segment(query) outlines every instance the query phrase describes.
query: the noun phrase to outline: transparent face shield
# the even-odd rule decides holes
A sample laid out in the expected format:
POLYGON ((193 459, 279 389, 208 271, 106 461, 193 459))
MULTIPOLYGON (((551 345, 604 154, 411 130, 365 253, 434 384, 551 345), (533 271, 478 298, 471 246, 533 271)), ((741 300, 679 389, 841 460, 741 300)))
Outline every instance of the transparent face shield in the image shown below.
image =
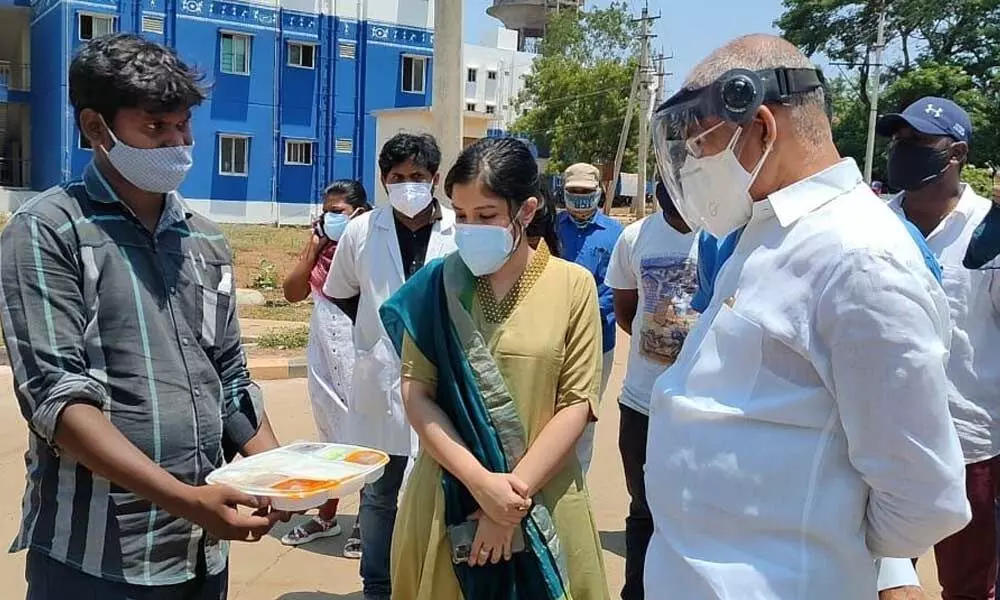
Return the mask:
MULTIPOLYGON (((711 215, 701 214, 709 208, 698 206, 684 190, 682 175, 697 168, 699 161, 720 155, 730 149, 738 157, 748 136, 741 135, 757 113, 758 108, 766 103, 789 105, 793 96, 826 87, 822 72, 813 68, 779 68, 754 71, 735 69, 727 72, 711 84, 701 88, 681 90, 658 108, 653 115, 652 130, 654 149, 661 178, 680 214, 692 229, 704 229, 711 215), (705 142, 711 136, 714 141, 711 156, 705 155, 705 142), (728 144, 722 145, 717 137, 729 133, 728 144)), ((761 158, 749 179, 754 180, 763 162, 761 158)), ((829 115, 829 97, 827 93, 827 109, 829 115)))
MULTIPOLYGON (((722 129, 730 131, 733 127, 717 117, 705 116, 701 97, 695 96, 689 101, 663 107, 654 114, 652 126, 654 149, 661 178, 680 215, 692 230, 705 229, 706 216, 685 192, 681 177, 686 167, 690 169, 694 161, 705 157, 704 145, 707 137, 722 129)), ((737 126, 727 145, 721 151, 732 149, 738 154, 742 128, 737 126)))

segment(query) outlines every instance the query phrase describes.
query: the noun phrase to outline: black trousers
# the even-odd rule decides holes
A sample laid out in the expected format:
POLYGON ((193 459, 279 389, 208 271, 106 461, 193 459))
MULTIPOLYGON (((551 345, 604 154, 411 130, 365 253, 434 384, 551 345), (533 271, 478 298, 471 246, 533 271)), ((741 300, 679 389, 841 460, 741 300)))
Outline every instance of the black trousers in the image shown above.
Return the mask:
POLYGON ((629 513, 626 519, 625 535, 626 547, 625 583, 621 595, 622 600, 641 600, 645 598, 643 583, 644 565, 647 548, 653 532, 653 522, 646 498, 644 478, 644 468, 646 461, 646 445, 648 433, 648 416, 620 404, 619 450, 622 458, 627 490, 630 496, 629 513))

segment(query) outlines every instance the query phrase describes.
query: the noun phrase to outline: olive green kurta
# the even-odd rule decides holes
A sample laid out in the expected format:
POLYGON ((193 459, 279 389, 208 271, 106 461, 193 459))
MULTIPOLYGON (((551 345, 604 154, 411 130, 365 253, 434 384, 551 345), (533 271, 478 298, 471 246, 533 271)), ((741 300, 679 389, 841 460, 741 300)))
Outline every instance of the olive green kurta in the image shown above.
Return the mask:
MULTIPOLYGON (((602 336, 596 290, 592 275, 576 265, 552 257, 542 248, 524 274, 535 282, 521 294, 509 317, 501 325, 490 323, 483 313, 495 314, 495 306, 484 312, 481 290, 475 294, 470 311, 474 322, 488 344, 521 417, 529 447, 558 410, 582 402, 589 402, 596 416, 602 364, 602 336)), ((430 455, 420 452, 400 506, 392 543, 392 585, 394 600, 461 600, 462 596, 451 559, 450 543, 446 532, 441 467, 430 455)), ((569 598, 574 600, 609 599, 600 542, 591 511, 589 497, 575 452, 570 454, 563 469, 543 488, 541 495, 552 516, 567 561, 569 598)), ((436 386, 436 369, 407 336, 403 346, 403 378, 436 386)))

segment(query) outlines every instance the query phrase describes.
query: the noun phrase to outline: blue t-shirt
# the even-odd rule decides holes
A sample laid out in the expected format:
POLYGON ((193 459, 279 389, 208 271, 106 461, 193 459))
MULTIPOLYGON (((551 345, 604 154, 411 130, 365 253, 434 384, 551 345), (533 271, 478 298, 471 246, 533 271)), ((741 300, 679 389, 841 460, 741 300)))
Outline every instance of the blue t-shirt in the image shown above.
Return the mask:
POLYGON ((613 250, 624 228, 617 220, 606 215, 599 210, 593 222, 580 229, 567 212, 562 212, 557 216, 556 229, 561 246, 561 258, 584 267, 594 275, 597 287, 600 311, 602 321, 603 349, 605 353, 614 349, 616 337, 615 320, 612 289, 604 283, 613 250))
MULTIPOLYGON (((724 263, 733 253, 743 229, 741 229, 728 235, 720 241, 706 232, 702 231, 699 236, 698 289, 691 303, 692 308, 701 313, 707 308, 713 294, 715 280, 724 263)), ((938 282, 942 282, 942 271, 938 261, 926 243, 924 236, 912 223, 904 219, 903 222, 912 238, 920 250, 926 265, 938 282)))

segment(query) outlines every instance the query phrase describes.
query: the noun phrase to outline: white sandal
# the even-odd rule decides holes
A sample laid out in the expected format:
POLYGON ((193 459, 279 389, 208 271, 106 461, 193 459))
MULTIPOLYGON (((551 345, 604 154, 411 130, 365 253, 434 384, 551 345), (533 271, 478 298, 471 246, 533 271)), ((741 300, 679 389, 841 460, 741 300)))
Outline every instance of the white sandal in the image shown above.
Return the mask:
POLYGON ((297 526, 280 539, 281 543, 287 546, 299 546, 322 538, 338 536, 342 533, 340 526, 335 519, 327 521, 317 516, 298 526, 297 526))

